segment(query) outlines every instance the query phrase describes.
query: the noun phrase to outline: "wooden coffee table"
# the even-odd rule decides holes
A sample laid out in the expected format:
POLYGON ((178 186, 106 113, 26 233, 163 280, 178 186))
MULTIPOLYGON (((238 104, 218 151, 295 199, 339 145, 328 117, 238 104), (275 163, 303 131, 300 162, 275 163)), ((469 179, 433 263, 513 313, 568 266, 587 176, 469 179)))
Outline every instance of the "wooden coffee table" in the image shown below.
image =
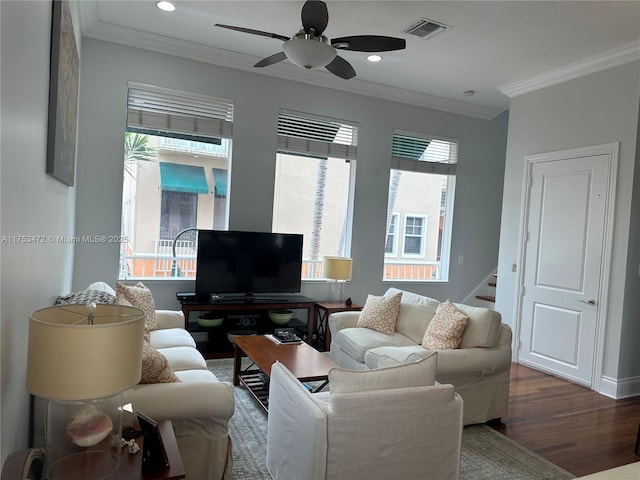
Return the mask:
POLYGON ((328 373, 331 368, 338 367, 336 363, 304 342, 299 344, 279 344, 263 335, 253 336, 234 336, 235 347, 233 380, 234 385, 243 384, 258 401, 267 412, 268 410, 268 397, 269 379, 271 372, 271 366, 277 361, 281 363, 301 382, 323 382, 311 391, 318 391, 325 387, 328 382, 328 373), (241 362, 242 356, 247 356, 253 363, 245 369, 241 369, 241 362))

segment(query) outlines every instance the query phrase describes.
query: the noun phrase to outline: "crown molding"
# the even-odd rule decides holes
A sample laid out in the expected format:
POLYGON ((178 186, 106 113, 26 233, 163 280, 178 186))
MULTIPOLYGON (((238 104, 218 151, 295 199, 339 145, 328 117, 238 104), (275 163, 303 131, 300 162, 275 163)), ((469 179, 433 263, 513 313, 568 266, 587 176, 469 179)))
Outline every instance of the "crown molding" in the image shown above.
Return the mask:
POLYGON ((253 66, 259 59, 255 57, 200 44, 135 30, 97 21, 97 17, 90 11, 81 12, 82 30, 85 36, 101 40, 216 65, 313 85, 377 98, 422 107, 488 120, 493 119, 505 110, 439 97, 352 78, 348 83, 323 70, 315 70, 312 75, 296 66, 283 62, 258 71, 253 66))
POLYGON ((511 98, 571 80, 594 73, 631 62, 640 60, 640 39, 608 51, 587 58, 540 74, 521 81, 498 87, 498 90, 511 98))

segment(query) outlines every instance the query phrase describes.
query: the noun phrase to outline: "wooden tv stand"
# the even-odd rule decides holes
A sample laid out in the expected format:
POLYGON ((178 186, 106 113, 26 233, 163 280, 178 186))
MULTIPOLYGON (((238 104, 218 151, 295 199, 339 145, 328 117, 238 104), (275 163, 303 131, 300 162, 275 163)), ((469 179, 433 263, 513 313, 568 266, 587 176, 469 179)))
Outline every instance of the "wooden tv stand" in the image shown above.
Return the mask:
MULTIPOLYGON (((265 295, 265 296, 229 298, 224 298, 218 301, 206 302, 201 299, 195 299, 181 300, 181 306, 185 319, 185 329, 193 334, 197 332, 207 332, 209 336, 214 335, 226 337, 227 331, 231 329, 228 324, 219 327, 207 328, 200 327, 195 319, 190 319, 190 313, 195 312, 218 312, 225 317, 229 315, 247 315, 258 314, 259 318, 255 326, 250 327, 260 333, 269 332, 278 327, 269 320, 267 311, 280 309, 295 310, 305 310, 307 314, 306 341, 312 343, 314 331, 314 315, 315 301, 301 295, 265 295)), ((229 350, 221 352, 209 351, 201 351, 206 358, 233 357, 233 346, 229 343, 229 350)))

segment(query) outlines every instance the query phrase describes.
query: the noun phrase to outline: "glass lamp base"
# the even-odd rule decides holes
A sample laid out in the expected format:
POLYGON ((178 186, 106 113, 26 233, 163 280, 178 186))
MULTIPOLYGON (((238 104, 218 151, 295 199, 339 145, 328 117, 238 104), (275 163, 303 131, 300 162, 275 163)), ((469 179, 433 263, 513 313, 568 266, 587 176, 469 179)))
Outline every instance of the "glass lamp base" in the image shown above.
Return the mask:
POLYGON ((122 421, 122 394, 87 401, 69 401, 49 400, 47 411, 45 467, 45 478, 49 480, 69 480, 73 479, 98 480, 108 478, 118 470, 120 460, 122 421))

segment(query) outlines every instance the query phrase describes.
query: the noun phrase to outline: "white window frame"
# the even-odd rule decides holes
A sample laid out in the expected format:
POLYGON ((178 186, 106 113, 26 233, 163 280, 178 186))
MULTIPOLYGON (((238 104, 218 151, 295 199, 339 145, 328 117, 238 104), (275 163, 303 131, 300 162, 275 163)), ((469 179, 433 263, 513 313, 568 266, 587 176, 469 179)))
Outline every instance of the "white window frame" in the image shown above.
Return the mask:
POLYGON ((400 220, 398 213, 392 213, 390 221, 390 226, 392 225, 395 227, 392 232, 391 230, 387 232, 387 236, 385 238, 385 256, 392 257, 396 257, 397 255, 399 239, 398 235, 398 231, 400 224, 399 220, 400 220), (386 252, 386 243, 389 236, 392 236, 393 242, 391 252, 386 252))
POLYGON ((402 258, 420 258, 425 256, 425 241, 427 232, 428 220, 428 216, 422 214, 406 213, 404 217, 402 232, 402 258), (405 250, 407 242, 407 237, 412 237, 410 238, 418 237, 418 235, 408 235, 406 230, 407 228, 409 219, 422 219, 422 231, 420 236, 419 234, 420 242, 420 251, 417 253, 406 253, 405 250))
MULTIPOLYGON (((355 195, 355 174, 357 154, 358 134, 358 122, 285 109, 281 109, 278 118, 277 153, 295 156, 334 159, 341 159, 349 163, 349 181, 344 234, 339 243, 343 244, 344 252, 331 252, 331 255, 350 257, 352 237, 353 213, 353 207, 355 195), (338 130, 333 138, 331 132, 335 126, 339 126, 338 130)), ((303 277, 303 281, 314 280, 322 277, 303 277)), ((319 261, 323 255, 321 251, 319 261)))
MULTIPOLYGON (((447 282, 449 277, 449 273, 451 249, 451 239, 453 224, 454 204, 457 167, 457 161, 459 157, 460 142, 453 138, 395 129, 393 134, 395 147, 395 136, 405 136, 411 139, 420 139, 429 140, 430 144, 434 141, 445 142, 449 144, 448 150, 449 158, 425 158, 417 159, 410 154, 404 156, 400 154, 396 155, 392 152, 390 170, 399 170, 429 174, 444 175, 448 176, 444 211, 445 222, 441 245, 440 266, 439 278, 435 280, 421 280, 386 278, 382 278, 383 282, 395 282, 399 281, 418 282, 426 281, 447 282)), ((419 257, 419 255, 403 255, 399 258, 406 258, 419 257)), ((426 238, 427 224, 425 220, 425 235, 422 239, 426 238)), ((387 257, 392 257, 385 252, 385 266, 387 257)), ((388 232, 385 230, 385 245, 388 232)), ((405 226, 402 224, 403 239, 405 226)), ((400 251, 404 252, 404 242, 400 251)), ((405 216, 412 216, 408 212, 405 216)), ((422 250, 422 257, 426 253, 422 250)))

